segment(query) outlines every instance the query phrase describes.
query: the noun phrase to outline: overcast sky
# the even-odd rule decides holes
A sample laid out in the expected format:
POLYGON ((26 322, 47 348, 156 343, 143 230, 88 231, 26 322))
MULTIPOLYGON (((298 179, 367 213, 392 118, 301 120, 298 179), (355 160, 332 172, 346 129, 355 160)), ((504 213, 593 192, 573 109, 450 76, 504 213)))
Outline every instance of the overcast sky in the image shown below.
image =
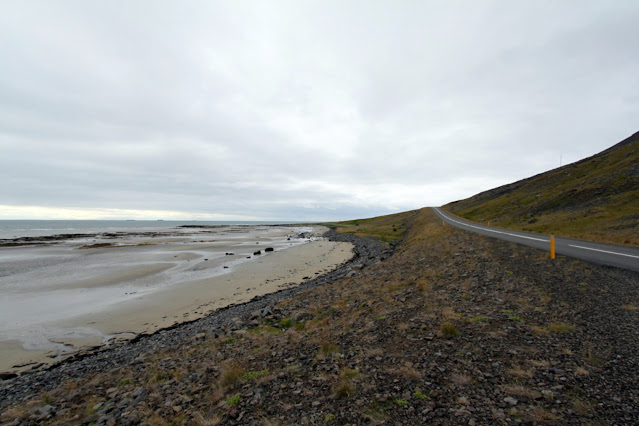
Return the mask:
POLYGON ((113 218, 314 220, 360 218, 446 203, 559 166, 595 154, 639 130, 639 1, 566 1, 297 1, 41 1, 2 1, 0 25, 0 218, 113 218))

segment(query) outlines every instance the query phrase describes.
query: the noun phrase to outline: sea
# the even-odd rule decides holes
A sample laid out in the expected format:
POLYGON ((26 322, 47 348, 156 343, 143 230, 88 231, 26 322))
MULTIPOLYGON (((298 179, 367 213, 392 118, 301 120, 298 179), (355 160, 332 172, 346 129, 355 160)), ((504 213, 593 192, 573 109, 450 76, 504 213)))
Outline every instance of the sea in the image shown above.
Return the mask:
POLYGON ((10 239, 26 237, 35 237, 65 234, 84 234, 130 232, 156 232, 167 231, 186 225, 209 226, 232 225, 264 225, 291 224, 296 222, 270 221, 186 221, 140 220, 0 220, 0 239, 10 239))

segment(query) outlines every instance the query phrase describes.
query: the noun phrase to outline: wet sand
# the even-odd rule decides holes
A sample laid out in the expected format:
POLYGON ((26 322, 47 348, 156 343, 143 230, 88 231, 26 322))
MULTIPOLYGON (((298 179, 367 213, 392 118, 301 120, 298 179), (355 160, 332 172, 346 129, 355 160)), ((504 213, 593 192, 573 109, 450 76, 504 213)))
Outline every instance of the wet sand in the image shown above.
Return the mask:
POLYGON ((0 371, 23 371, 41 363, 50 364, 74 353, 109 342, 113 339, 129 339, 140 333, 150 333, 177 323, 200 318, 221 307, 248 301, 254 297, 297 285, 306 279, 330 271, 352 257, 351 244, 325 241, 308 235, 322 233, 322 229, 291 227, 227 227, 213 230, 200 230, 192 235, 178 235, 160 238, 124 237, 108 242, 116 245, 99 246, 103 241, 77 241, 58 243, 49 247, 1 248, 0 253, 0 280, 2 295, 1 306, 6 313, 0 315, 0 371), (305 239, 294 237, 301 231, 306 231, 305 239), (264 252, 265 247, 274 247, 274 252, 264 252), (252 254, 260 249, 261 255, 252 254))

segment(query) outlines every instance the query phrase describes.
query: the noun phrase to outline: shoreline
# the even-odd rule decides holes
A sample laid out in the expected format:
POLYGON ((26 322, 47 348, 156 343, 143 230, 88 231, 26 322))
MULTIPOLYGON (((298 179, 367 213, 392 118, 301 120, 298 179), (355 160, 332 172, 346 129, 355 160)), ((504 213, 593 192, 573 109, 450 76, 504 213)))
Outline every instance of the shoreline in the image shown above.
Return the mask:
MULTIPOLYGON (((73 275, 56 270, 61 276, 41 282, 35 301, 46 297, 47 312, 60 312, 31 325, 9 326, 4 332, 5 337, 0 343, 0 371, 4 376, 46 368, 76 354, 111 345, 182 323, 204 317, 224 306, 246 302, 255 297, 299 284, 312 275, 320 275, 338 267, 352 256, 350 244, 315 239, 324 233, 326 228, 296 227, 264 233, 259 227, 248 227, 236 235, 232 227, 215 234, 195 234, 188 239, 175 235, 153 238, 153 247, 138 247, 129 245, 123 255, 120 248, 98 244, 89 246, 88 257, 99 259, 88 265, 76 262, 66 269, 73 270, 73 275), (82 292, 85 296, 79 301, 84 307, 80 309, 58 299, 50 299, 49 294, 57 294, 58 290, 82 292), (115 291, 127 295, 101 301, 86 296, 87 292, 112 295, 115 291), (88 276, 78 276, 76 270, 99 268, 105 272, 88 276), (123 258, 143 259, 141 263, 118 263, 123 258), (299 232, 296 241, 286 241, 291 231, 299 232), (270 245, 276 249, 257 255, 270 245), (234 256, 223 255, 230 250, 237 252, 234 256), (205 236, 213 240, 197 241, 205 236), (166 282, 153 286, 149 282, 166 282)), ((76 256, 79 249, 84 251, 86 239, 65 242, 52 250, 68 250, 76 256)), ((21 293, 12 293, 11 288, 24 288, 30 298, 29 282, 20 287, 8 280, 8 295, 20 301, 21 293)), ((14 318, 8 305, 2 321, 15 321, 19 324, 24 315, 14 318)), ((117 244, 135 243, 137 235, 119 237, 117 244)), ((28 248, 20 250, 18 257, 31 253, 28 248)))
POLYGON ((296 286, 255 297, 243 303, 229 305, 218 309, 201 318, 175 324, 148 334, 142 333, 129 340, 80 352, 51 365, 31 371, 24 371, 17 375, 12 373, 0 376, 0 407, 5 407, 18 402, 25 397, 53 388, 68 379, 81 377, 91 373, 103 372, 129 365, 136 365, 145 354, 173 344, 187 344, 203 333, 209 337, 217 337, 232 333, 238 327, 237 318, 248 318, 253 313, 272 306, 301 292, 330 283, 348 274, 356 274, 368 266, 389 257, 394 247, 369 238, 363 238, 345 234, 340 234, 331 229, 323 234, 330 241, 351 243, 353 255, 351 259, 334 270, 303 282, 296 286))
POLYGON ((230 305, 220 308, 201 318, 176 324, 149 334, 140 334, 130 340, 77 353, 61 361, 41 369, 2 376, 0 383, 0 407, 4 408, 18 402, 26 397, 54 388, 68 379, 82 377, 91 373, 104 372, 140 363, 140 358, 146 354, 170 345, 191 343, 201 332, 210 337, 222 336, 233 331, 237 326, 236 319, 249 317, 253 312, 270 307, 303 291, 322 286, 349 274, 355 273, 377 262, 382 261, 389 257, 394 248, 371 238, 363 238, 345 234, 338 234, 335 230, 331 229, 323 235, 330 241, 353 243, 353 257, 337 269, 302 283, 297 286, 258 296, 244 303, 230 305))

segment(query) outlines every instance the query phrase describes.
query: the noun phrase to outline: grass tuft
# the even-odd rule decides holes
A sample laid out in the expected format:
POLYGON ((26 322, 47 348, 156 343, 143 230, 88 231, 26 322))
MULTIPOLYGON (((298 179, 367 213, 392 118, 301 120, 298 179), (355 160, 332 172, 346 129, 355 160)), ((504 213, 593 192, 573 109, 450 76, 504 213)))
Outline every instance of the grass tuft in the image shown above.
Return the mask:
POLYGON ((324 421, 325 423, 329 423, 335 420, 336 418, 337 417, 333 414, 329 413, 325 415, 324 421))
POLYGON ((293 324, 293 319, 291 318, 283 318, 279 321, 279 325, 284 328, 290 328, 293 324))
POLYGON ((551 333, 559 334, 570 333, 575 331, 575 326, 567 324, 562 322, 557 322, 559 323, 549 323, 548 328, 551 333))
POLYGON ((263 369, 265 370, 255 371, 250 371, 242 375, 242 379, 246 381, 254 380, 267 375, 269 374, 269 370, 267 369, 263 369))
POLYGON ((422 379, 422 375, 419 371, 412 367, 407 366, 403 366, 397 370, 397 373, 405 379, 407 380, 416 382, 422 379))
POLYGON ((118 381, 117 386, 124 386, 129 384, 132 383, 132 379, 130 378, 123 378, 118 381))
POLYGON ((407 407, 409 404, 409 402, 405 400, 401 399, 396 399, 394 400, 395 404, 396 404, 401 407, 407 407))
POLYGON ((320 347, 319 354, 320 358, 326 358, 331 356, 336 353, 339 353, 339 347, 336 345, 332 343, 327 342, 323 342, 320 347))
POLYGON ((341 380, 336 387, 334 391, 334 395, 336 399, 346 399, 351 397, 354 393, 356 389, 355 385, 351 382, 347 380, 341 380))
POLYGON ((457 337, 460 333, 459 329, 453 324, 450 322, 445 322, 441 324, 440 329, 441 333, 446 337, 453 338, 453 337, 457 337))
POLYGON ((531 329, 534 336, 541 336, 548 335, 550 332, 547 328, 539 326, 532 326, 531 329))
POLYGON ((347 380, 352 380, 360 376, 360 373, 358 369, 356 369, 344 368, 341 373, 340 375, 342 379, 347 380))
POLYGON ((220 378, 219 383, 222 388, 226 388, 235 384, 241 380, 244 374, 244 372, 242 368, 236 365, 231 365, 224 369, 220 378))
POLYGON ((238 394, 235 395, 230 397, 226 400, 226 405, 230 407, 239 403, 241 399, 241 396, 238 394))

